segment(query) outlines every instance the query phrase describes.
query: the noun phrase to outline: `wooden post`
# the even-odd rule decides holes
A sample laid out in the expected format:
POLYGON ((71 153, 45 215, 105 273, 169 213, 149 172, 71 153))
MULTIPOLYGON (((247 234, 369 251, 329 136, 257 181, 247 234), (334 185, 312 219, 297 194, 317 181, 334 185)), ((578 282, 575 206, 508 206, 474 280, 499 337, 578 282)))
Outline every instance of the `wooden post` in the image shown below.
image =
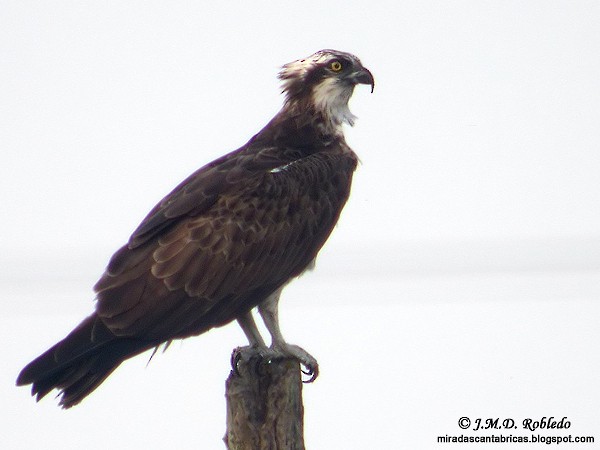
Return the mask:
POLYGON ((228 450, 304 450, 303 425, 302 383, 299 363, 293 359, 270 359, 255 352, 241 351, 235 349, 232 357, 238 370, 232 370, 226 382, 227 422, 227 429, 224 440, 228 450))

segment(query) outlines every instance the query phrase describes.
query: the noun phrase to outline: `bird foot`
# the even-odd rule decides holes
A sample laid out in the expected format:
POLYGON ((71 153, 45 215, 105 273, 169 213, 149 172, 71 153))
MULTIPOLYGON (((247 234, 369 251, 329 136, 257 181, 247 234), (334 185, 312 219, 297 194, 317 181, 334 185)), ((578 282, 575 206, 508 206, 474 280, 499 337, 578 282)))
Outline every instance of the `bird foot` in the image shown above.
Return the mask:
POLYGON ((260 361, 265 361, 269 362, 280 359, 292 358, 298 361, 304 367, 300 370, 310 378, 301 381, 304 383, 312 383, 318 376, 319 372, 317 360, 311 355, 299 346, 284 343, 268 347, 264 346, 251 346, 239 347, 234 350, 231 357, 231 363, 233 371, 238 375, 242 376, 239 371, 239 365, 241 361, 250 361, 253 359, 257 359, 257 366, 260 361))
POLYGON ((270 350, 277 355, 281 355, 281 357, 290 357, 296 359, 307 370, 301 369, 303 373, 310 378, 301 381, 304 383, 312 383, 318 377, 319 371, 318 363, 315 358, 302 348, 296 345, 284 343, 281 343, 271 346, 270 350))

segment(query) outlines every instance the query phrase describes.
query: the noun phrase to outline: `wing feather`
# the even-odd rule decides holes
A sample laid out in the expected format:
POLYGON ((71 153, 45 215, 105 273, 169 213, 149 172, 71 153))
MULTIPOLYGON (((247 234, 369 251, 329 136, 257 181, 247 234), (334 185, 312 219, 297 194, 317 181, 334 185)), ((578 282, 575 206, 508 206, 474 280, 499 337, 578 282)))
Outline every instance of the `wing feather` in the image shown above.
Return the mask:
MULTIPOLYGON (((214 183, 204 184, 200 179, 216 180, 219 164, 211 166, 206 170, 214 173, 207 178, 202 171, 177 188, 139 227, 129 244, 117 252, 104 276, 97 284, 98 298, 97 313, 108 328, 117 334, 166 340, 200 333, 208 328, 228 322, 257 304, 292 277, 298 275, 310 264, 330 233, 349 194, 351 176, 357 160, 345 154, 311 154, 280 171, 271 172, 254 162, 261 170, 255 174, 249 171, 250 164, 245 165, 225 159, 222 166, 230 168, 218 194, 214 183), (204 199, 214 196, 209 205, 205 202, 201 208, 185 206, 192 197, 204 199), (183 214, 176 219, 172 218, 175 211, 183 214)), ((276 162, 269 160, 269 167, 276 162)))
POLYGON ((257 148, 257 144, 251 140, 248 144, 212 162, 193 173, 176 187, 173 191, 154 207, 130 237, 128 244, 129 248, 136 248, 147 242, 167 229, 182 216, 197 216, 209 209, 223 193, 235 186, 276 167, 280 164, 294 160, 302 156, 296 149, 272 147, 257 148))

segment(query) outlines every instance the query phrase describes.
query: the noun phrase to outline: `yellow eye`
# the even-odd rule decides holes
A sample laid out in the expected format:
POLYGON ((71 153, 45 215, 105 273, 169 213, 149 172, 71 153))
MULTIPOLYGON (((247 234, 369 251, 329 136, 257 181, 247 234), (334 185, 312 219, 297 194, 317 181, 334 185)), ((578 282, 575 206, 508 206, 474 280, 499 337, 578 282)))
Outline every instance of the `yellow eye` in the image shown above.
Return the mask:
POLYGON ((342 66, 341 62, 337 61, 333 61, 330 65, 331 70, 335 72, 338 72, 342 70, 342 66))

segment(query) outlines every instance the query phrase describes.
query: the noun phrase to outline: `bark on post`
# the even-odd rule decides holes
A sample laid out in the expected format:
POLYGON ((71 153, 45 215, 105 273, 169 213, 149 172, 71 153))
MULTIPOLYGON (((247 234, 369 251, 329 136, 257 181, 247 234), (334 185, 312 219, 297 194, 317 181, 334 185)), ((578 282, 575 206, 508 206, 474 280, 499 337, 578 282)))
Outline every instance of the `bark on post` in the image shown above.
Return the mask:
POLYGON ((302 384, 299 362, 288 358, 271 360, 256 353, 237 353, 235 349, 232 358, 239 358, 237 362, 237 371, 232 370, 226 382, 227 420, 227 429, 224 440, 228 450, 304 450, 303 425, 302 384))

